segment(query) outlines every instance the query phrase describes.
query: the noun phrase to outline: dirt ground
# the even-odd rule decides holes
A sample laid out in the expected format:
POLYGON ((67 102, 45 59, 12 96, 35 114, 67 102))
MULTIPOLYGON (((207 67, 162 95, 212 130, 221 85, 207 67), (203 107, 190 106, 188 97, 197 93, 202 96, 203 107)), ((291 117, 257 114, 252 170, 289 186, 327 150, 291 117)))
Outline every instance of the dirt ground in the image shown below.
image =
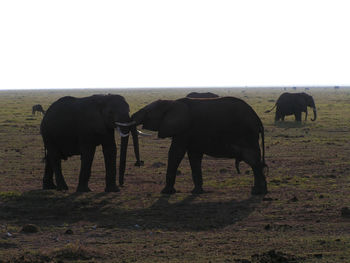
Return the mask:
POLYGON ((234 165, 234 160, 213 158, 205 156, 202 167, 205 193, 201 195, 191 195, 193 185, 187 155, 180 165, 175 186, 177 193, 171 196, 159 194, 164 185, 169 139, 158 139, 155 133, 150 137, 140 137, 140 153, 145 165, 141 167, 133 167, 135 160, 131 144, 129 145, 125 185, 119 193, 104 193, 104 166, 101 148, 97 149, 89 185, 93 192, 87 193, 75 193, 81 161, 77 155, 63 162, 63 172, 69 188, 65 193, 52 190, 41 190, 44 165, 41 161, 44 156, 43 145, 39 130, 42 114, 32 115, 30 106, 40 103, 45 109, 58 98, 69 95, 81 97, 99 93, 111 93, 123 95, 131 106, 131 113, 159 98, 173 99, 182 97, 194 89, 81 90, 27 91, 0 91, 1 114, 0 119, 0 263, 5 262, 242 262, 350 262, 350 89, 312 88, 306 91, 314 97, 318 112, 318 120, 295 123, 293 116, 287 117, 285 123, 274 123, 274 113, 263 113, 273 106, 275 101, 284 90, 280 88, 268 89, 253 89, 215 89, 207 90, 223 96, 227 95, 242 98, 254 108, 263 121, 265 128, 266 160, 270 170, 267 178, 269 194, 263 196, 252 196, 250 192, 253 181, 252 171, 246 164, 240 163, 241 174, 237 174, 234 165))

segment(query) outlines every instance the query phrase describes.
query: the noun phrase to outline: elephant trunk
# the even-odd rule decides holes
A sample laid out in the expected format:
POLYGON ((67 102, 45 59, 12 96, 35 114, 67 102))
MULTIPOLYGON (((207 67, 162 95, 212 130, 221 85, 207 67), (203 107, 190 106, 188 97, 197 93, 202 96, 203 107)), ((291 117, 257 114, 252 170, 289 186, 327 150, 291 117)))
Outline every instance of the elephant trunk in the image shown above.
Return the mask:
POLYGON ((121 145, 120 156, 119 173, 119 182, 120 186, 122 186, 124 182, 124 178, 126 163, 126 159, 127 151, 129 136, 124 136, 126 137, 121 137, 121 145))
POLYGON ((144 108, 142 109, 137 112, 133 114, 132 114, 131 118, 133 121, 135 126, 137 126, 141 124, 143 124, 146 114, 146 110, 144 108))
MULTIPOLYGON (((119 184, 121 187, 124 183, 125 166, 126 162, 126 156, 129 136, 127 136, 121 138, 121 151, 120 156, 119 175, 119 184)), ((140 160, 139 147, 138 136, 138 132, 136 128, 136 126, 131 126, 130 129, 133 139, 134 151, 136 159, 135 167, 136 166, 142 166, 144 162, 140 160)))
POLYGON ((141 166, 143 165, 143 161, 140 160, 139 148, 139 144, 138 137, 139 132, 136 128, 136 126, 132 126, 131 129, 132 136, 133 138, 134 154, 135 154, 136 160, 135 166, 141 166))
POLYGON ((315 106, 313 109, 314 114, 314 118, 312 119, 311 120, 311 121, 315 121, 317 117, 317 113, 316 108, 315 106))
MULTIPOLYGON (((136 122, 134 118, 135 113, 131 118, 132 120, 131 122, 125 123, 116 122, 115 124, 119 126, 126 127, 128 127, 131 132, 133 138, 134 154, 135 152, 136 161, 135 166, 142 166, 144 162, 140 160, 139 147, 138 136, 137 125, 140 124, 136 122)), ((119 167, 120 172, 119 173, 119 184, 121 187, 124 183, 125 163, 125 161, 123 166, 121 160, 120 164, 121 163, 119 167)), ((124 146, 122 143, 121 148, 121 159, 123 154, 124 156, 124 150, 126 154, 126 152, 128 141, 125 139, 126 144, 124 146)), ((123 140, 125 138, 121 138, 123 143, 123 140)))

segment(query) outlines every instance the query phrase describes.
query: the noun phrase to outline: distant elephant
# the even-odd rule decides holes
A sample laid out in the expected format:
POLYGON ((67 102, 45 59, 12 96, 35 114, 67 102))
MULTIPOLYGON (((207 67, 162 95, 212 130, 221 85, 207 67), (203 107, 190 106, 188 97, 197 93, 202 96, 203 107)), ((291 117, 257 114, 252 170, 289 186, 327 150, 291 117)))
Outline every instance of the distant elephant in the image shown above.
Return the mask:
POLYGON ((61 160, 74 155, 81 155, 81 166, 78 185, 77 192, 85 192, 90 191, 88 184, 91 173, 91 167, 97 145, 102 145, 106 172, 106 192, 115 192, 119 190, 116 184, 116 145, 114 132, 116 128, 121 134, 121 147, 119 173, 123 175, 125 171, 126 155, 130 129, 132 133, 134 142, 134 149, 137 162, 135 165, 140 165, 138 138, 136 126, 130 126, 129 106, 124 97, 117 95, 94 95, 89 97, 77 98, 68 96, 61 98, 52 104, 48 109, 41 123, 40 129, 44 144, 45 150, 45 173, 43 179, 43 189, 48 189, 67 190, 68 188, 61 171, 61 160), (55 174, 56 186, 53 180, 53 174, 55 174))
POLYGON ((32 113, 33 115, 37 112, 42 112, 40 113, 45 114, 45 110, 43 108, 40 104, 35 104, 37 105, 33 105, 32 109, 32 113))
POLYGON ((314 118, 310 120, 315 121, 317 117, 317 113, 316 108, 313 97, 303 92, 301 93, 289 93, 285 92, 278 99, 274 107, 264 113, 271 112, 276 106, 275 121, 279 121, 280 120, 284 121, 285 116, 290 115, 295 115, 295 120, 300 122, 301 118, 302 112, 305 112, 305 120, 306 122, 308 113, 307 110, 307 106, 313 108, 314 118))
MULTIPOLYGON (((187 93, 186 97, 191 98, 216 98, 220 97, 220 96, 214 93, 208 92, 199 93, 197 92, 192 92, 188 94, 187 93)), ((239 164, 241 160, 237 159, 235 161, 235 166, 238 174, 240 174, 239 164)))
POLYGON ((207 92, 202 92, 200 93, 196 92, 192 92, 188 94, 187 93, 186 97, 191 98, 216 98, 220 96, 216 94, 215 93, 207 92))
POLYGON ((194 184, 193 193, 199 194, 203 192, 202 183, 203 185, 201 164, 204 153, 213 157, 232 158, 236 158, 244 161, 253 168, 254 176, 254 185, 252 189, 252 194, 267 194, 267 186, 265 176, 263 170, 266 165, 265 161, 264 130, 261 120, 252 108, 242 100, 234 97, 221 97, 214 99, 206 100, 186 98, 175 100, 158 100, 146 106, 133 114, 131 118, 135 121, 136 125, 143 124, 143 128, 152 131, 158 131, 158 138, 172 137, 172 140, 168 155, 168 161, 166 177, 166 186, 161 192, 165 194, 172 194, 176 192, 174 187, 177 169, 186 152, 188 156, 192 172, 192 177, 194 184), (262 156, 259 144, 259 135, 261 135, 262 141, 262 156))

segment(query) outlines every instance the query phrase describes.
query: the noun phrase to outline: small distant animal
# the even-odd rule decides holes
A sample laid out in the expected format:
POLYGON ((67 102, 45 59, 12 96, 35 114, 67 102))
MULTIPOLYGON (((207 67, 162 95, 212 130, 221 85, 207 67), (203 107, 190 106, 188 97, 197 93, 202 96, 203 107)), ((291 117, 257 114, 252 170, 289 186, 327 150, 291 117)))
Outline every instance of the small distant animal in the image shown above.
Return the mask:
POLYGON ((192 92, 188 94, 187 93, 186 97, 191 98, 216 98, 220 96, 216 94, 211 92, 192 92))
POLYGON ((45 110, 43 108, 40 104, 37 104, 33 106, 32 108, 32 112, 33 116, 36 112, 41 112, 44 116, 45 112, 45 110))
POLYGON ((335 86, 334 89, 339 89, 339 86, 335 86))
POLYGON ((307 107, 311 107, 314 113, 314 117, 311 121, 315 121, 317 117, 317 113, 315 103, 313 97, 303 92, 301 93, 289 93, 285 92, 279 97, 273 108, 269 110, 265 111, 265 113, 270 113, 276 106, 275 121, 280 121, 278 120, 284 121, 285 116, 291 115, 295 115, 295 120, 300 122, 301 118, 302 112, 305 112, 305 122, 308 114, 307 107))
POLYGON ((309 88, 305 88, 305 90, 311 90, 309 88))

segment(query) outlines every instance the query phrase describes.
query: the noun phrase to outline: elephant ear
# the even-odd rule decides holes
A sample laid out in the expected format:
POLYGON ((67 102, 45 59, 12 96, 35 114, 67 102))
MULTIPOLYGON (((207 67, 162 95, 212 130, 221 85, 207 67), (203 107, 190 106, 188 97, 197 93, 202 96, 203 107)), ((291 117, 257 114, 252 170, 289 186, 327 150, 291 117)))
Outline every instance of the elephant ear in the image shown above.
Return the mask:
POLYGON ((302 109, 306 108, 308 97, 309 96, 305 93, 301 93, 301 95, 296 98, 295 102, 298 107, 298 109, 302 109))
POLYGON ((190 115, 188 105, 182 102, 177 101, 173 101, 163 118, 158 132, 158 137, 160 138, 173 137, 177 135, 182 133, 188 129, 190 125, 190 115))

